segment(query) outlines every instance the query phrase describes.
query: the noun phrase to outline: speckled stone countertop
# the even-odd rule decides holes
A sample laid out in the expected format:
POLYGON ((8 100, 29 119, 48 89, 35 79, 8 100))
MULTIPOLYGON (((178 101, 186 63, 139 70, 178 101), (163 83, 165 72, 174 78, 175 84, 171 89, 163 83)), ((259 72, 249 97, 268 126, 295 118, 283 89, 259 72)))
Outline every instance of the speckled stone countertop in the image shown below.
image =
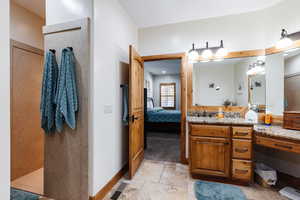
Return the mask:
POLYGON ((299 140, 300 142, 300 131, 294 130, 284 129, 283 127, 274 125, 270 126, 263 125, 259 124, 258 124, 254 126, 254 127, 255 132, 257 132, 263 135, 277 137, 289 139, 295 140, 299 140))
POLYGON ((252 125, 257 124, 252 121, 246 120, 243 118, 226 118, 220 119, 213 117, 202 117, 188 116, 187 119, 188 122, 193 123, 213 124, 218 124, 239 125, 252 125))
POLYGON ((265 125, 255 123, 251 121, 246 120, 243 118, 226 118, 220 119, 213 117, 205 117, 187 116, 187 121, 191 123, 212 124, 216 124, 225 125, 223 124, 232 125, 254 125, 254 129, 257 133, 262 135, 286 139, 296 140, 300 140, 300 131, 294 130, 284 129, 283 127, 276 125, 267 126, 265 125))

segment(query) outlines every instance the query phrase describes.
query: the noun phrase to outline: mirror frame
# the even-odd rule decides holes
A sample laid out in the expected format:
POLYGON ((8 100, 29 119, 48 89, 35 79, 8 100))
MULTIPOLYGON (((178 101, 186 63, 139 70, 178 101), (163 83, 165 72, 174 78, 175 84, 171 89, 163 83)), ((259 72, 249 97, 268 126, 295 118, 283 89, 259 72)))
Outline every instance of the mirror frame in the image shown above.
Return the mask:
MULTIPOLYGON (((229 107, 221 106, 197 106, 193 105, 193 65, 194 64, 190 63, 187 66, 187 100, 188 112, 199 111, 209 111, 214 112, 218 111, 219 108, 223 108, 224 111, 229 112, 238 112, 242 114, 242 116, 247 112, 248 108, 249 107, 237 106, 227 106, 229 107)), ((300 48, 300 40, 296 40, 291 46, 286 48, 280 49, 278 49, 274 46, 269 48, 263 49, 252 50, 240 51, 231 52, 223 59, 253 57, 268 55, 279 53, 280 53, 287 50, 296 48, 300 48)), ((197 60, 201 62, 202 59, 197 60)))

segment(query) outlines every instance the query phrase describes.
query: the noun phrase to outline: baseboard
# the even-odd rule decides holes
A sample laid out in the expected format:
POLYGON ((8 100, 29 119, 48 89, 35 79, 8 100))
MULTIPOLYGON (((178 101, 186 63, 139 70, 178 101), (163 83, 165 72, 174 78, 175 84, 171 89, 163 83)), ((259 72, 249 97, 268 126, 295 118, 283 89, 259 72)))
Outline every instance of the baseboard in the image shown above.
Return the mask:
POLYGON ((91 200, 102 200, 110 191, 119 180, 127 173, 128 169, 128 164, 127 164, 116 174, 115 174, 113 178, 93 197, 88 198, 91 200))

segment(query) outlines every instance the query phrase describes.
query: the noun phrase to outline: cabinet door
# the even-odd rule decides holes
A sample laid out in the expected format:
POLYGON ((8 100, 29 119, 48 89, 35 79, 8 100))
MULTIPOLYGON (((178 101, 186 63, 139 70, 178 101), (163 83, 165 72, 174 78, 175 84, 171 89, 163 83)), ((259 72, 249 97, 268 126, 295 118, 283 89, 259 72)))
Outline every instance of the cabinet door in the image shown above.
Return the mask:
POLYGON ((230 169, 230 140, 225 138, 217 138, 195 137, 191 137, 191 145, 190 150, 191 160, 190 158, 191 164, 191 172, 197 174, 210 175, 224 177, 229 177, 230 169))

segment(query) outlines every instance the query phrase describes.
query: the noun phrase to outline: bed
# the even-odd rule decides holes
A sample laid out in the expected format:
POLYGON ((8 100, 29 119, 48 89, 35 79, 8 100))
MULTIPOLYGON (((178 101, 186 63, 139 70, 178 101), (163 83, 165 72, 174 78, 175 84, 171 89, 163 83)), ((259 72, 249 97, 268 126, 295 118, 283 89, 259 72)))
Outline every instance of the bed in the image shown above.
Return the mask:
POLYGON ((145 116, 145 129, 148 131, 172 132, 178 133, 180 132, 181 112, 178 110, 168 110, 158 107, 154 107, 154 103, 153 98, 147 98, 147 106, 145 116))

